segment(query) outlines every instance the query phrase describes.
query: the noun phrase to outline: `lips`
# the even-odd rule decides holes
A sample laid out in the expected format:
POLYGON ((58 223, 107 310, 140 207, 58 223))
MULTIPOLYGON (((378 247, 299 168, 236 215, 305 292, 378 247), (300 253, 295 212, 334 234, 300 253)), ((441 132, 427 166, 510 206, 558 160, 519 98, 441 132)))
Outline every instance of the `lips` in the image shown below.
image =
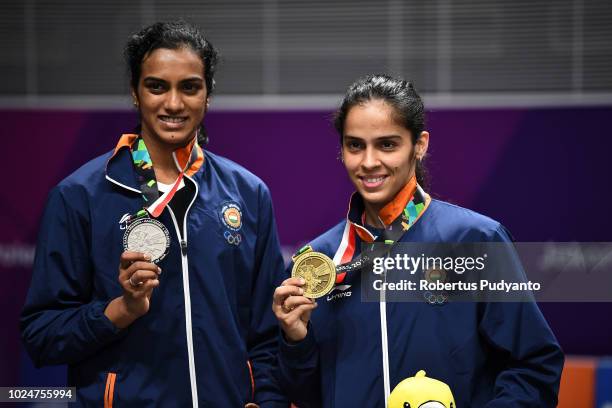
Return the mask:
POLYGON ((384 184, 385 180, 389 177, 386 175, 370 175, 366 176, 359 176, 359 180, 360 179, 363 186, 367 189, 375 189, 379 187, 384 184))
POLYGON ((165 127, 172 129, 177 129, 183 127, 186 122, 187 122, 188 118, 187 116, 176 116, 164 115, 160 115, 159 114, 158 119, 165 127))

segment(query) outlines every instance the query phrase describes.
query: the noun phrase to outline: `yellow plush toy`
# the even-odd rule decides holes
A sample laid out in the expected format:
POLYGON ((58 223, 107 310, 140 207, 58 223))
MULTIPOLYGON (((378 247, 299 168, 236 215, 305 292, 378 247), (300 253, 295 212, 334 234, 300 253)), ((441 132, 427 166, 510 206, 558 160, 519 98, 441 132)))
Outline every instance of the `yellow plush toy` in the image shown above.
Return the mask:
POLYGON ((394 388, 389 397, 388 404, 388 408, 457 408, 451 391, 448 385, 441 381, 432 378, 426 377, 426 371, 420 370, 414 377, 410 377, 402 381, 394 388))

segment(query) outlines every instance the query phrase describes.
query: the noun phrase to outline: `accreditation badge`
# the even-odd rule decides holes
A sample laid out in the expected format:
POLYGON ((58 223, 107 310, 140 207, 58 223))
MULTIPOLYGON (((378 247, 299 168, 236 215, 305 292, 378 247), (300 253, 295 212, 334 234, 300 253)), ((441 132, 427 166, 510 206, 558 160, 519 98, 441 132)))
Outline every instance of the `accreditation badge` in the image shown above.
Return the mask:
POLYGON ((151 256, 151 262, 158 263, 168 254, 170 245, 170 235, 168 229, 159 221, 155 219, 146 217, 147 218, 138 218, 127 225, 123 239, 123 246, 125 251, 130 251, 143 253, 151 256))

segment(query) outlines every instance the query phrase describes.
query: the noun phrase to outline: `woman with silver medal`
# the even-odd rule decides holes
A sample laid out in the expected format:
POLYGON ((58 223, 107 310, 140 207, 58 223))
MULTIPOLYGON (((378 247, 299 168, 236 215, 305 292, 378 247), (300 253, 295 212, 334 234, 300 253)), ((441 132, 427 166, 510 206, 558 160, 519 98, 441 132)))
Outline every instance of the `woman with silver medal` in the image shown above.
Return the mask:
POLYGON ((497 222, 475 212, 431 198, 425 191, 423 162, 431 137, 426 130, 423 103, 411 83, 383 75, 371 75, 357 81, 350 86, 335 117, 335 125, 340 137, 342 162, 356 190, 351 198, 347 218, 300 250, 294 257, 291 276, 275 289, 272 307, 281 327, 279 362, 281 384, 298 407, 426 407, 430 408, 525 407, 555 407, 564 355, 535 303, 448 302, 444 295, 430 293, 411 302, 387 302, 381 294, 380 301, 363 301, 360 268, 375 256, 384 256, 386 245, 401 250, 401 242, 424 243, 511 242, 508 232, 497 222), (362 244, 375 243, 384 251, 376 255, 377 249, 360 252, 362 244), (430 384, 436 384, 437 396, 423 396, 430 384), (328 287, 327 268, 335 275, 328 287), (331 268, 323 266, 331 260, 331 268), (391 393, 396 385, 399 391, 391 393))
POLYGON ((287 407, 287 403, 272 377, 277 328, 268 303, 283 266, 269 193, 262 181, 236 164, 201 148, 208 141, 202 125, 214 86, 217 52, 195 26, 179 21, 152 25, 131 36, 124 51, 130 74, 131 93, 140 118, 139 134, 123 134, 113 151, 91 161, 60 183, 50 194, 40 234, 32 282, 21 321, 24 343, 36 365, 69 364, 68 385, 76 387, 79 406, 206 406, 287 407), (230 232, 232 244, 224 237, 230 232))

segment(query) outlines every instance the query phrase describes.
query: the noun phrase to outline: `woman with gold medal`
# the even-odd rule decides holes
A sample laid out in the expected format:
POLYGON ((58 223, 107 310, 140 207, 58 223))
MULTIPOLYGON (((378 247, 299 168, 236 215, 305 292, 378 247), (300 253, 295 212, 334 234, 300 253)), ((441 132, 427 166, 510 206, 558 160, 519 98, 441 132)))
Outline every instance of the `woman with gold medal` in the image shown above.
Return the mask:
POLYGON ((555 407, 563 361, 562 351, 536 304, 532 302, 508 303, 447 302, 434 297, 418 302, 367 302, 362 300, 358 264, 361 244, 381 241, 392 242, 511 242, 510 236, 501 224, 480 214, 431 198, 424 190, 423 164, 430 138, 425 126, 423 102, 410 83, 383 75, 374 75, 359 80, 350 86, 335 117, 335 126, 340 136, 342 160, 356 191, 351 199, 347 219, 311 242, 294 257, 293 277, 287 279, 275 290, 272 307, 281 327, 279 358, 281 384, 298 407, 386 407, 390 391, 404 379, 424 370, 428 376, 447 384, 454 395, 454 403, 430 401, 423 406, 440 408, 513 407, 555 407), (325 294, 324 261, 308 258, 313 251, 333 259, 337 273, 332 291, 315 302, 319 289, 325 294))
POLYGON ((91 161, 66 178, 50 193, 39 236, 32 280, 21 322, 24 344, 36 365, 68 364, 68 385, 75 387, 79 406, 147 406, 284 407, 288 406, 272 376, 278 329, 268 303, 283 267, 269 191, 262 181, 237 164, 201 148, 207 139, 201 126, 213 91, 217 52, 196 27, 181 21, 153 24, 130 37, 124 52, 130 73, 132 97, 141 119, 138 133, 122 135, 114 150, 91 161))

